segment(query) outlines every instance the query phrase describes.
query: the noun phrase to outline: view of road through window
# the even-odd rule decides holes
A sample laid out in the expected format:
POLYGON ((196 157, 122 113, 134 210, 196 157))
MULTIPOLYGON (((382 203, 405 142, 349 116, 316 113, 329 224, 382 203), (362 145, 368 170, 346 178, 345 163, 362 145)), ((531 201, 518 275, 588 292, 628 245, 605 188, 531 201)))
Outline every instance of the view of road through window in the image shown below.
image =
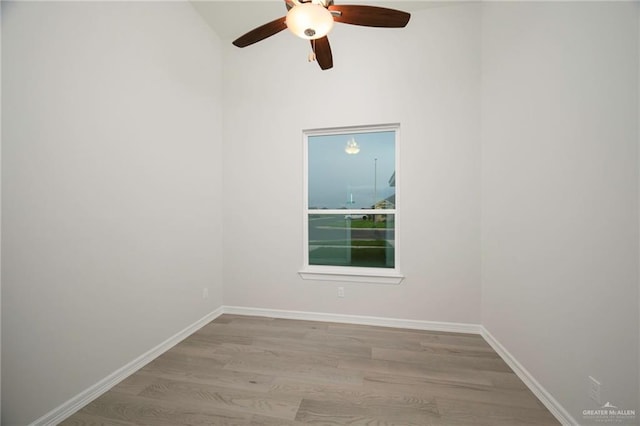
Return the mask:
POLYGON ((395 263, 396 155, 395 151, 396 133, 393 129, 372 132, 313 135, 308 137, 308 243, 309 265, 348 266, 379 268, 395 268, 395 263))

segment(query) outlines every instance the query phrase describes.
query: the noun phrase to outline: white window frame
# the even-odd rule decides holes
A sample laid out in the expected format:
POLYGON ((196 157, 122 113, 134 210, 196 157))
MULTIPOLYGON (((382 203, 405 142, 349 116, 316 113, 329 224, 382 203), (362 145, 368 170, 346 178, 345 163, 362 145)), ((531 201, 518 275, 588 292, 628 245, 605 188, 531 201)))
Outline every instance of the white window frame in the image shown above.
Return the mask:
MULTIPOLYGON (((341 127, 303 130, 303 263, 303 267, 298 273, 303 279, 312 280, 371 283, 384 284, 399 284, 404 279, 404 275, 400 272, 400 249, 399 234, 400 215, 397 207, 401 206, 400 201, 401 184, 399 160, 400 123, 389 124, 341 127), (310 136, 382 132, 385 131, 395 131, 395 195, 396 199, 395 208, 382 210, 372 209, 359 209, 358 214, 394 214, 394 268, 377 268, 346 266, 309 265, 308 217, 318 210, 308 208, 308 144, 310 136)), ((345 209, 328 209, 321 212, 328 214, 345 214, 345 209)))

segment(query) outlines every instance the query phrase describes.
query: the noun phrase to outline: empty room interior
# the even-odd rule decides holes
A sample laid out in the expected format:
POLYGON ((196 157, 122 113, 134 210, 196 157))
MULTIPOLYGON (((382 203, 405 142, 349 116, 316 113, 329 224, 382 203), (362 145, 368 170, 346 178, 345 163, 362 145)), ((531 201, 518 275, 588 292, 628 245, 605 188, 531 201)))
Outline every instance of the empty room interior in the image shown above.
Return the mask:
POLYGON ((312 1, 1 1, 1 417, 3 426, 50 425, 216 424, 261 425, 342 424, 409 425, 640 424, 640 235, 640 2, 344 1, 312 1), (293 33, 291 13, 313 5, 335 20, 327 36, 310 41, 293 33), (379 10, 363 6, 391 8, 411 15, 406 25, 365 25, 379 10), (272 34, 241 49, 232 42, 269 21, 272 34))

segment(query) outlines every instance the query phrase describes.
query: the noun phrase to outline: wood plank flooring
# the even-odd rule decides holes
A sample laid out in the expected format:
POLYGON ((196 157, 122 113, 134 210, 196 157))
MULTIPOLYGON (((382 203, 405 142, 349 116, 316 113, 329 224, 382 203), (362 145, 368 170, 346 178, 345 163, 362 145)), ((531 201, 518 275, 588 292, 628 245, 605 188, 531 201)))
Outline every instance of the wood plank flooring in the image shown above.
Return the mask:
POLYGON ((480 336, 474 335, 229 315, 223 315, 180 343, 63 422, 65 426, 113 425, 118 426, 145 425, 171 426, 192 425, 417 425, 421 426, 520 425, 558 425, 557 421, 480 336))

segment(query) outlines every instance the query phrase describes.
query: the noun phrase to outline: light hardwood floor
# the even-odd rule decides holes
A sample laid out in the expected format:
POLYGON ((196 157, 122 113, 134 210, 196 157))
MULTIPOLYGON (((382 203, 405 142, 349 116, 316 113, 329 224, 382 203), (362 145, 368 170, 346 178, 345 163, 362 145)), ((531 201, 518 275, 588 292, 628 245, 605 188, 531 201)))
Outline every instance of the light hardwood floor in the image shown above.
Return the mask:
POLYGON ((559 424, 481 336, 341 324, 228 315, 223 315, 186 339, 65 421, 62 425, 150 425, 169 426, 192 425, 431 425, 507 425, 555 425, 559 424))

